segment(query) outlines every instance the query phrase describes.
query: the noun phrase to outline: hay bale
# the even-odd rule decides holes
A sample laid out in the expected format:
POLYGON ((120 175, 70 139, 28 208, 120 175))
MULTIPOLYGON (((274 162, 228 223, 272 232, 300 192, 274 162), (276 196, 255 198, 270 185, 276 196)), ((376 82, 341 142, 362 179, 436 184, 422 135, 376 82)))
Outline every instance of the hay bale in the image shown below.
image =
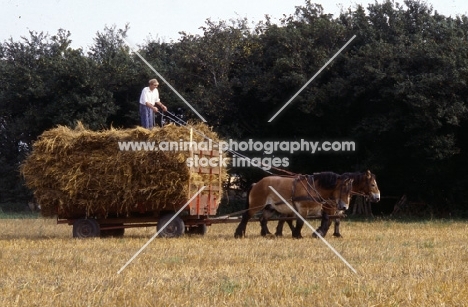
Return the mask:
MULTIPOLYGON (((23 163, 20 169, 28 187, 34 192, 35 199, 41 207, 42 215, 49 217, 57 215, 61 218, 124 216, 129 216, 135 212, 157 212, 165 210, 177 210, 188 201, 189 188, 198 190, 198 186, 216 184, 226 176, 226 169, 222 168, 220 175, 193 174, 188 167, 186 161, 191 153, 187 151, 121 151, 118 142, 132 141, 137 142, 171 142, 190 141, 190 133, 189 129, 171 124, 149 130, 139 127, 132 129, 112 129, 95 132, 87 129, 80 123, 73 129, 62 126, 44 132, 34 144, 32 152, 23 163)), ((215 142, 219 142, 219 137, 204 124, 195 124, 193 130, 201 132, 215 142)), ((199 142, 207 141, 201 136, 194 132, 192 141, 199 142)))

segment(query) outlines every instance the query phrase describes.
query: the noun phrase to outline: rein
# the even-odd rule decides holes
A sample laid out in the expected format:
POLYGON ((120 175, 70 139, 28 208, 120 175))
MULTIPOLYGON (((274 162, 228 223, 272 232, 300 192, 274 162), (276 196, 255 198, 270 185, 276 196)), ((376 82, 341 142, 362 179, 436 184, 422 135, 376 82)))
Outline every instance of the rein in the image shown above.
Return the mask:
POLYGON ((274 167, 271 167, 271 169, 273 169, 277 171, 285 173, 290 176, 293 177, 298 176, 302 176, 296 173, 291 172, 286 170, 274 167))
POLYGON ((366 198, 368 198, 368 195, 366 194, 361 192, 357 192, 351 191, 352 196, 353 195, 362 196, 366 198))
POLYGON ((295 202, 297 201, 306 200, 315 201, 322 204, 325 208, 325 205, 330 206, 329 208, 333 208, 333 203, 331 200, 327 200, 322 197, 320 193, 317 189, 315 185, 315 181, 313 175, 297 175, 293 183, 292 188, 292 195, 291 200, 294 206, 296 206, 295 202), (296 189, 296 185, 298 181, 299 181, 307 193, 307 196, 298 197, 294 197, 296 189), (314 191, 316 196, 312 195, 311 191, 314 191), (308 183, 305 185, 303 178, 308 183), (312 183, 313 184, 309 183, 311 178, 312 183))

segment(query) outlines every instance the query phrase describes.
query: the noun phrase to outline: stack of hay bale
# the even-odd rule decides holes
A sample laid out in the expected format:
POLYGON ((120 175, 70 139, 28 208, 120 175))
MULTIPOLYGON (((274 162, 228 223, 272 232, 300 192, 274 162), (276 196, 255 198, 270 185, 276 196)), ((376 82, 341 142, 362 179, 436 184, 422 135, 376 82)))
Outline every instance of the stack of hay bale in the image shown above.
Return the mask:
MULTIPOLYGON (((119 142, 172 142, 190 141, 190 129, 172 124, 150 130, 139 127, 132 129, 113 129, 98 131, 92 131, 85 128, 80 123, 73 129, 63 126, 44 132, 34 144, 32 152, 21 166, 21 172, 28 186, 34 193, 35 199, 41 207, 41 214, 47 217, 58 216, 62 218, 94 217, 101 218, 112 216, 128 216, 132 212, 145 212, 169 210, 176 210, 184 205, 188 198, 190 186, 210 185, 226 177, 226 169, 222 168, 217 176, 192 173, 186 162, 192 153, 183 150, 171 151, 121 150, 119 142)), ((204 124, 194 124, 193 129, 199 133, 193 133, 193 142, 205 142, 207 137, 215 143, 220 142, 217 134, 204 124)))

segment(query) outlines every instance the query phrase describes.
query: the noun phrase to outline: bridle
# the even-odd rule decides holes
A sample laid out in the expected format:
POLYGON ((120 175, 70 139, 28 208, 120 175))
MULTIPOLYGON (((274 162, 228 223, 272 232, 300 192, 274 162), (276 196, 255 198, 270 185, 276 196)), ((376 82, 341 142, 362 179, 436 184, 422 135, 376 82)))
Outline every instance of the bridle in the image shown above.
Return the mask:
MULTIPOLYGON (((322 204, 325 209, 336 209, 337 206, 336 201, 324 198, 316 188, 316 184, 314 179, 314 175, 297 175, 293 182, 292 189, 291 200, 294 206, 296 206, 295 201, 304 200, 308 200, 317 202, 322 204), (307 193, 307 197, 294 197, 296 189, 297 182, 300 182, 304 189, 307 193), (312 191, 313 191, 315 195, 312 195, 312 191)), ((347 183, 350 178, 344 178, 340 185, 340 189, 339 200, 343 199, 342 198, 343 194, 350 194, 350 190, 352 189, 352 184, 347 183)))

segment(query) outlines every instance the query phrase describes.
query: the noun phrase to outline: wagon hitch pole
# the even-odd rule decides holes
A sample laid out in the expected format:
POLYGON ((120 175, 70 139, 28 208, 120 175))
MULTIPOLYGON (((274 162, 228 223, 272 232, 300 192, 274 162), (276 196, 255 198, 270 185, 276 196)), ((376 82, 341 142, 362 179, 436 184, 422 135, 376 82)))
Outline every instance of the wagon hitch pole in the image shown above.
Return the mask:
POLYGON ((319 233, 309 224, 307 220, 300 215, 289 202, 284 199, 272 186, 268 186, 285 204, 289 206, 296 216, 300 218, 317 236, 347 265, 356 275, 358 273, 357 272, 336 250, 322 237, 320 233, 319 233))
POLYGON ((168 225, 190 204, 206 187, 207 186, 203 186, 197 193, 193 195, 191 199, 187 201, 187 203, 181 208, 174 215, 169 221, 160 228, 160 230, 155 233, 146 243, 146 244, 141 247, 139 251, 135 253, 131 259, 116 273, 119 274, 138 256, 165 228, 168 225))

